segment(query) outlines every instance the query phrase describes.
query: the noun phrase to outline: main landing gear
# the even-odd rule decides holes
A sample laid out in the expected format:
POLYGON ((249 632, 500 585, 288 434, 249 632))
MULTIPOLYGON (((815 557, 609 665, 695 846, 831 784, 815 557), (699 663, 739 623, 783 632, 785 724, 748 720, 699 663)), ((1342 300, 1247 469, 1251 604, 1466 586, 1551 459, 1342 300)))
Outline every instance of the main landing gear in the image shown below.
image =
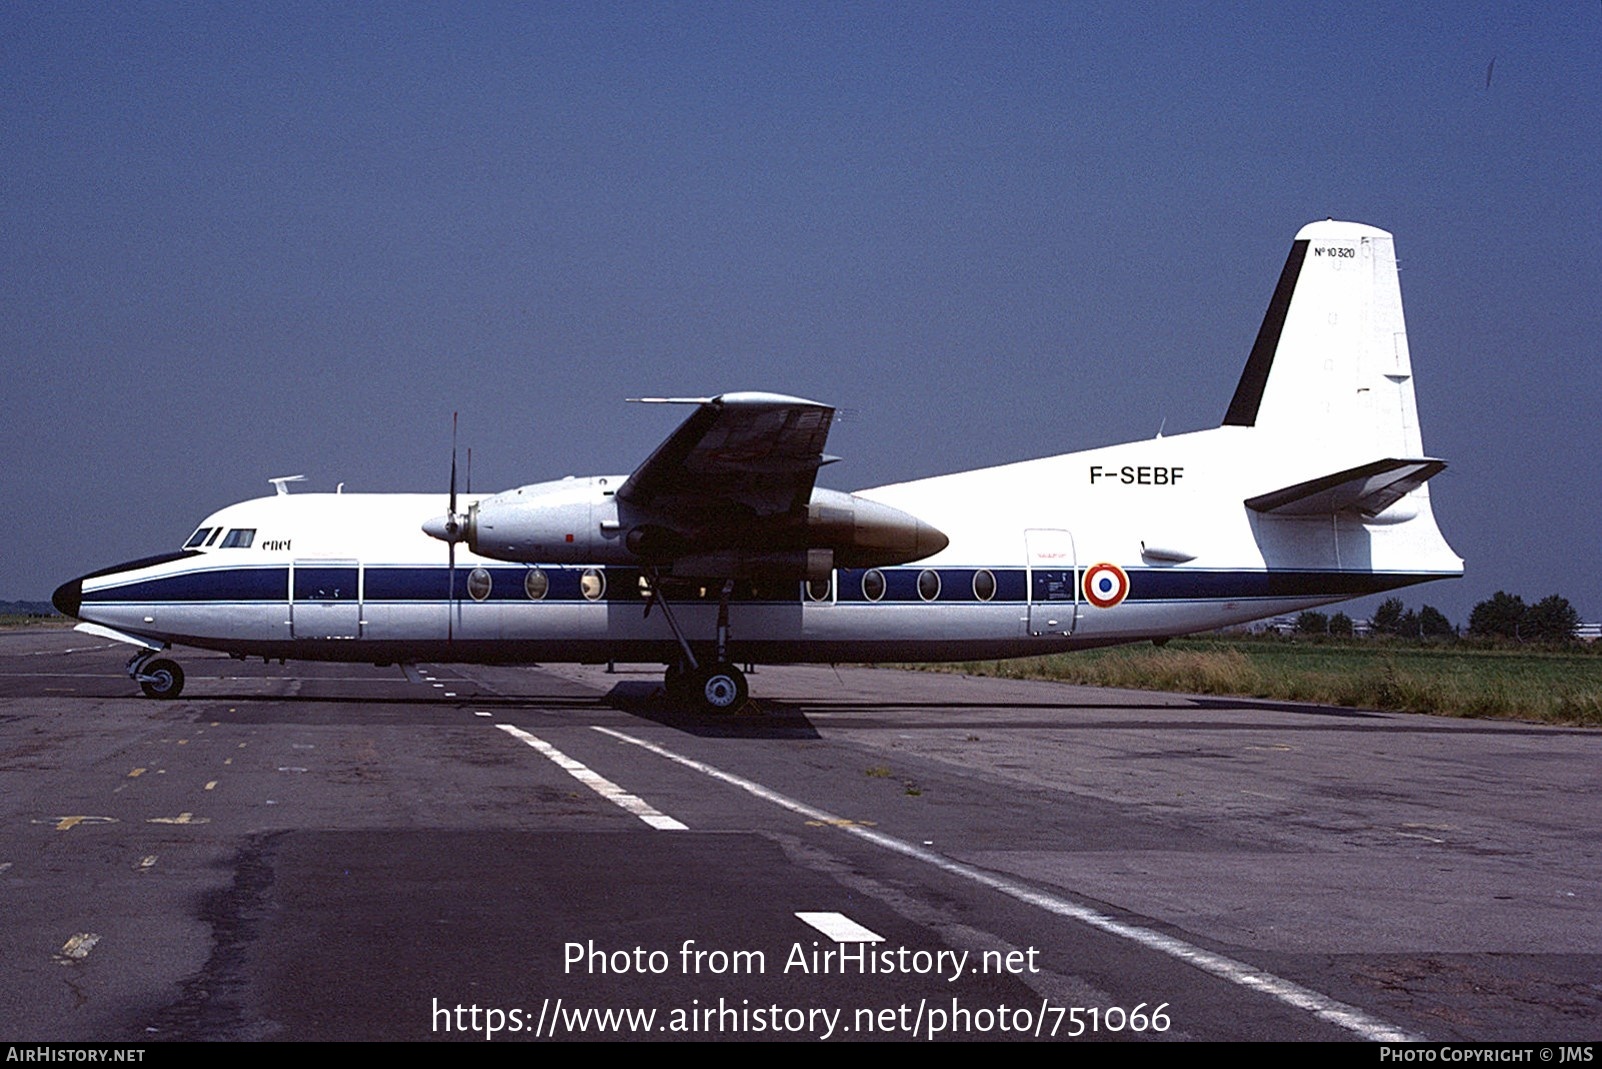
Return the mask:
POLYGON ((731 663, 717 663, 688 668, 682 664, 670 665, 665 672, 664 683, 669 698, 677 704, 701 709, 709 712, 724 713, 736 711, 749 699, 749 688, 744 672, 731 663))
POLYGON ((140 684, 141 689, 146 696, 155 699, 176 699, 181 694, 184 684, 184 675, 180 666, 170 659, 157 656, 157 651, 146 651, 138 652, 127 664, 128 675, 140 684))
POLYGON ((734 586, 733 580, 726 580, 720 592, 715 653, 710 662, 698 661, 662 592, 660 577, 653 573, 651 577, 651 594, 646 607, 647 616, 652 605, 659 605, 681 649, 682 656, 678 663, 669 665, 664 675, 664 686, 671 702, 710 713, 732 713, 742 708, 749 698, 749 689, 745 674, 728 659, 729 619, 728 605, 734 586))

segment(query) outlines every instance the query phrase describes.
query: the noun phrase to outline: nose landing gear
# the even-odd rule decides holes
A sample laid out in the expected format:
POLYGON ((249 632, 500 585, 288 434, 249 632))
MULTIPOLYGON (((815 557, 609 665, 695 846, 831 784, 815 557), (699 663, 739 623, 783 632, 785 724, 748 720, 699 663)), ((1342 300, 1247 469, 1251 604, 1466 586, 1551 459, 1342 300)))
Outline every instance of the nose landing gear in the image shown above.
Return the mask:
POLYGON ((147 697, 165 700, 176 699, 181 694, 184 684, 184 675, 180 666, 170 659, 156 656, 154 651, 146 651, 135 655, 127 664, 128 675, 140 684, 141 690, 147 697))

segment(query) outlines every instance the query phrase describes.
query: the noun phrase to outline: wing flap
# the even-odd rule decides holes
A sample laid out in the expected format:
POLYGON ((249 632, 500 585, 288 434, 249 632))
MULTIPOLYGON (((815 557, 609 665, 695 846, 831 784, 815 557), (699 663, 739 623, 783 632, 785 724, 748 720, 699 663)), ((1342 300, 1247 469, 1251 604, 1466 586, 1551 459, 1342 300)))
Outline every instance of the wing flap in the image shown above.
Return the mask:
POLYGON ((698 403, 695 411, 649 456, 618 490, 617 498, 639 508, 672 511, 692 503, 698 513, 714 507, 760 517, 805 511, 819 467, 835 459, 822 453, 834 415, 833 407, 797 398, 765 393, 730 393, 698 403))

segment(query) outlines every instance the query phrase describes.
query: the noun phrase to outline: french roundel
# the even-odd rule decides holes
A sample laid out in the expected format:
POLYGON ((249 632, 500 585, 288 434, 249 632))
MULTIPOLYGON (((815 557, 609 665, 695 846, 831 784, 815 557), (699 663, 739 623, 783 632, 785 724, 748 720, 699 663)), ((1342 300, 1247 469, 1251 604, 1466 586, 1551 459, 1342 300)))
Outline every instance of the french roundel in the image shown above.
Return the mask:
POLYGON ((1083 582, 1086 599, 1099 608, 1111 608, 1121 603, 1129 593, 1129 578, 1123 570, 1115 564, 1103 562, 1091 566, 1085 573, 1083 582))

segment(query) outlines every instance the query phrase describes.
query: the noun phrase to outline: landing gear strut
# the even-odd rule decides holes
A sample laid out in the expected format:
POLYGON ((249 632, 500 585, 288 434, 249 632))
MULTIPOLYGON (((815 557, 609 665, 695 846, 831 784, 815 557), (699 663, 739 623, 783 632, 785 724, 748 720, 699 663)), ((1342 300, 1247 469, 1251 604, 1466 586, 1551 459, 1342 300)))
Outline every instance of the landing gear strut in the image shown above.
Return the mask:
POLYGON ((734 584, 732 580, 726 580, 720 592, 715 655, 709 664, 698 661, 662 592, 660 576, 651 574, 651 599, 647 604, 647 615, 652 604, 659 605, 681 648, 682 656, 679 662, 668 666, 664 675, 664 685, 670 700, 708 712, 725 713, 737 711, 749 699, 749 687, 744 673, 730 661, 728 656, 729 618, 728 607, 734 584))
POLYGON ((184 684, 184 675, 180 666, 172 660, 156 656, 156 651, 146 651, 135 655, 127 664, 128 675, 140 684, 141 689, 147 697, 166 700, 175 699, 181 694, 184 684))

